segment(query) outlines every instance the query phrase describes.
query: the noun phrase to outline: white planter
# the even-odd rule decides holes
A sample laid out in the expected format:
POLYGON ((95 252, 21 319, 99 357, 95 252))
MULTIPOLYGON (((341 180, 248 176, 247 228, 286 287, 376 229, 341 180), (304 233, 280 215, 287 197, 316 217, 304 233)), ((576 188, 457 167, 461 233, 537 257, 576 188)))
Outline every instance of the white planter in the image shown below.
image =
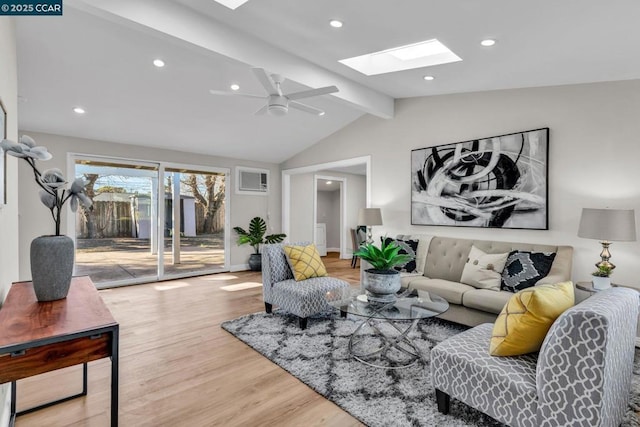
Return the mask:
POLYGON ((592 280, 593 286, 594 289, 601 290, 606 289, 611 287, 611 281, 610 277, 604 277, 592 276, 592 280))

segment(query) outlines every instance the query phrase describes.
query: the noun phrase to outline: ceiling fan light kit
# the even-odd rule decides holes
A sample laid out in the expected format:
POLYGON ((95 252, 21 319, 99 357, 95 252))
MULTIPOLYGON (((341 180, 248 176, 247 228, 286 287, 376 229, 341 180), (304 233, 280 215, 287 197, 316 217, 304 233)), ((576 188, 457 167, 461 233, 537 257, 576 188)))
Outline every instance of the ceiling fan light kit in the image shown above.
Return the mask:
POLYGON ((307 98, 338 92, 340 90, 335 86, 330 86, 314 89, 312 89, 286 94, 282 92, 281 85, 285 79, 281 75, 275 74, 269 75, 263 68, 252 68, 257 79, 267 91, 267 96, 260 95, 210 90, 210 93, 214 95, 228 95, 252 98, 258 98, 266 100, 267 104, 258 110, 255 114, 260 115, 267 113, 273 116, 283 116, 288 113, 289 107, 320 116, 324 115, 324 111, 315 107, 299 102, 296 100, 307 98))

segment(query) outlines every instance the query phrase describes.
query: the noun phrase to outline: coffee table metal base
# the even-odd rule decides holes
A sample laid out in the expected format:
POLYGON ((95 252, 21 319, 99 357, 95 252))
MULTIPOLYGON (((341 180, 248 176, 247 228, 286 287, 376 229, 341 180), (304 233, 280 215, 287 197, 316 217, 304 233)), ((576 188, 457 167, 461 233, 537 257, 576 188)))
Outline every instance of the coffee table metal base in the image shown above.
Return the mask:
POLYGON ((415 328, 420 319, 416 319, 410 322, 409 326, 403 329, 398 324, 398 322, 388 319, 376 319, 372 316, 364 320, 351 335, 348 346, 349 352, 351 356, 362 363, 376 368, 387 369, 404 369, 412 366, 422 359, 420 352, 413 342, 408 338, 408 334, 415 328), (358 333, 367 325, 371 327, 382 341, 382 345, 375 349, 364 352, 358 352, 356 348, 360 342, 369 336, 358 333), (408 356, 407 360, 395 360, 389 356, 389 352, 394 349, 398 350, 408 356), (392 326, 399 334, 393 335, 383 332, 378 325, 379 322, 392 326), (371 359, 381 356, 396 366, 385 365, 372 362, 371 359))

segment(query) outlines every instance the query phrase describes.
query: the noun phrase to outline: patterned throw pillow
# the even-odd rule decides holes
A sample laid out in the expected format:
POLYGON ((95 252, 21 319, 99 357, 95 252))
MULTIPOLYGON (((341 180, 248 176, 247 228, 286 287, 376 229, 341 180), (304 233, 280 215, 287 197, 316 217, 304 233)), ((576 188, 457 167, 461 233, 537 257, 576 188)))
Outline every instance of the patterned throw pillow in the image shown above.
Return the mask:
POLYGON ((396 266, 395 265, 394 269, 400 272, 412 273, 416 272, 416 252, 418 247, 419 241, 417 240, 407 240, 395 239, 387 237, 385 240, 385 244, 388 245, 392 242, 394 242, 400 247, 399 254, 406 254, 411 256, 411 259, 406 263, 402 265, 396 266))
POLYGON ((545 337, 553 323, 563 312, 574 305, 574 287, 572 282, 563 282, 553 285, 549 284, 541 285, 520 291, 511 297, 497 318, 493 328, 489 351, 492 356, 515 356, 530 353, 540 350, 545 337))
POLYGON ((550 270, 556 255, 555 253, 547 252, 512 251, 509 256, 502 274, 501 290, 516 292, 533 286, 541 279, 547 276, 550 270))
POLYGON ((286 245, 282 247, 287 257, 287 260, 296 281, 300 281, 315 277, 323 277, 328 275, 325 267, 314 243, 306 246, 292 246, 286 245))

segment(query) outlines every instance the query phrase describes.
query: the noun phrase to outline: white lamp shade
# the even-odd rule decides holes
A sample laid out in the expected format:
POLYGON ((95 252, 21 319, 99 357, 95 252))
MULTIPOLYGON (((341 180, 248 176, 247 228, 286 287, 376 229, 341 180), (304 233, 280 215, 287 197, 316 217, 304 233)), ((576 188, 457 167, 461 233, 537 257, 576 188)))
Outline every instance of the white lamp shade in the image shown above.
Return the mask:
POLYGON ((359 210, 358 221, 358 225, 373 226, 383 225, 381 214, 381 210, 378 208, 363 208, 359 210))
POLYGON ((635 214, 634 210, 608 209, 599 209, 583 208, 579 227, 578 236, 584 238, 596 239, 602 241, 635 241, 636 237, 635 214))

